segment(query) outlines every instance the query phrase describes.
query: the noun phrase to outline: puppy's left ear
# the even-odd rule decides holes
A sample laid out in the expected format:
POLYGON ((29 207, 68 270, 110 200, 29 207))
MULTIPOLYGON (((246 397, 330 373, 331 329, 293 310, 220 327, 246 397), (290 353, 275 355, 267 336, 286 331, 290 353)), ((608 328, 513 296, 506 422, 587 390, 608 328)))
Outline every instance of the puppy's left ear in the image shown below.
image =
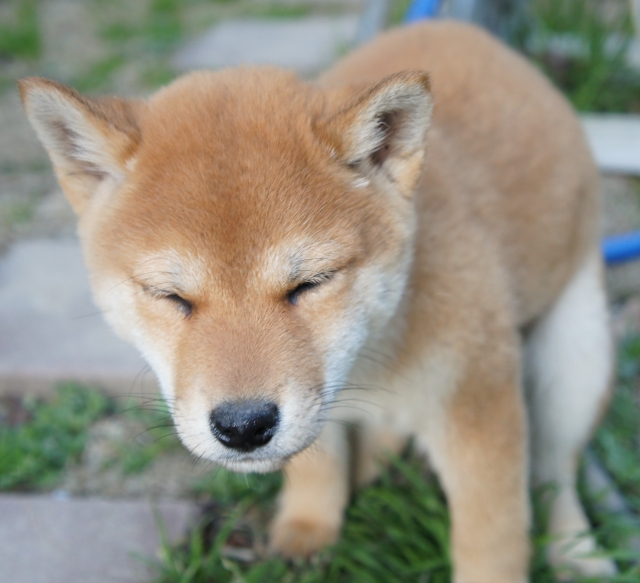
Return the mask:
POLYGON ((432 117, 433 103, 428 74, 417 71, 409 71, 392 75, 361 93, 337 113, 316 121, 316 130, 320 138, 342 162, 354 168, 362 174, 377 180, 390 181, 403 196, 410 197, 415 189, 422 171, 426 146, 426 135, 432 117))
POLYGON ((132 159, 141 140, 137 117, 145 105, 141 102, 114 97, 106 98, 88 98, 67 87, 52 81, 40 78, 28 78, 18 82, 26 115, 48 153, 61 186, 77 214, 81 214, 97 189, 106 181, 116 184, 122 183, 128 174, 132 159))

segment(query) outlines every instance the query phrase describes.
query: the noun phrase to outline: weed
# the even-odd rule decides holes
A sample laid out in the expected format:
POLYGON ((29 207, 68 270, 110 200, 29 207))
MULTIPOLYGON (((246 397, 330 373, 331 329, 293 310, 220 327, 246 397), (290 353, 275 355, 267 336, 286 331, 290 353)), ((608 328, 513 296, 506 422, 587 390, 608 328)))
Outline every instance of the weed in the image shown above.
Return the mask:
POLYGON ((26 223, 32 218, 36 208, 37 202, 37 198, 33 196, 29 197, 25 196, 25 198, 20 200, 10 200, 0 204, 0 226, 16 226, 26 223))
POLYGON ((227 473, 218 474, 213 492, 222 496, 215 500, 222 505, 217 517, 218 527, 208 538, 213 542, 206 546, 206 524, 196 530, 187 543, 178 549, 164 548, 160 562, 155 565, 158 572, 158 583, 196 582, 267 581, 274 583, 338 583, 356 581, 366 583, 417 582, 427 581, 427 573, 431 583, 447 583, 450 579, 450 564, 448 556, 448 516, 443 496, 434 481, 424 479, 422 463, 414 457, 408 460, 394 459, 391 467, 375 485, 357 494, 347 513, 347 519, 341 540, 332 548, 324 551, 310 563, 301 562, 290 565, 279 559, 272 558, 247 564, 230 558, 229 548, 242 517, 250 507, 272 501, 280 481, 277 475, 240 477, 227 473))
MULTIPOLYGON (((237 540, 259 540, 262 535, 254 530, 247 538, 244 517, 251 506, 271 501, 277 488, 278 479, 271 476, 250 476, 245 483, 244 478, 224 473, 217 475, 224 485, 220 490, 220 483, 211 491, 220 494, 216 514, 194 531, 186 543, 177 548, 163 547, 160 561, 153 564, 157 574, 156 583, 254 582, 293 583, 448 583, 451 577, 449 541, 449 517, 444 497, 434 477, 425 477, 424 466, 418 458, 395 459, 377 483, 357 494, 348 509, 341 539, 334 547, 326 549, 310 562, 285 563, 281 560, 272 558, 246 562, 232 558, 237 540)), ((530 576, 531 583, 556 583, 545 557, 545 548, 550 539, 546 532, 547 519, 543 491, 534 494, 535 525, 532 538, 534 550, 530 576)), ((634 565, 630 551, 621 550, 627 537, 640 534, 638 529, 632 532, 627 523, 625 532, 615 517, 606 517, 595 532, 602 543, 613 542, 610 534, 626 534, 616 539, 622 544, 605 553, 619 560, 621 574, 609 583, 640 582, 640 573, 634 565)))
POLYGON ((163 52, 173 47, 182 38, 183 34, 182 12, 184 0, 152 0, 150 4, 147 23, 144 31, 152 48, 158 52, 163 52))
POLYGON ((15 4, 15 15, 14 22, 10 24, 0 24, 0 56, 4 56, 12 58, 18 58, 35 59, 40 55, 41 49, 40 33, 37 14, 38 0, 22 0, 15 4))
POLYGON ((77 90, 82 92, 89 91, 96 91, 105 88, 109 83, 114 73, 124 64, 125 60, 124 56, 116 54, 104 59, 94 64, 88 72, 75 78, 71 83, 77 90))
POLYGON ((169 411, 164 402, 154 402, 154 408, 148 408, 141 406, 126 404, 123 411, 120 415, 125 419, 137 422, 144 430, 133 440, 124 443, 116 444, 117 457, 113 460, 121 469, 124 475, 141 473, 163 453, 181 448, 169 411))
POLYGON ((633 37, 630 16, 627 10, 610 11, 614 15, 606 16, 602 3, 591 0, 536 0, 532 5, 528 31, 517 35, 522 50, 531 57, 550 78, 565 94, 577 109, 583 111, 640 111, 640 72, 627 64, 627 53, 633 37))
POLYGON ((252 17, 260 18, 289 19, 301 18, 307 16, 313 12, 313 6, 308 4, 266 4, 263 6, 258 6, 252 7, 251 14, 252 17))
POLYGON ((79 457, 84 449, 88 426, 96 420, 110 411, 112 407, 111 401, 98 391, 81 387, 74 384, 67 384, 58 389, 54 398, 49 403, 26 399, 23 405, 28 414, 28 420, 14 427, 4 424, 0 425, 0 490, 30 490, 53 486, 59 480, 68 461, 79 457))
POLYGON ((626 339, 621 343, 618 361, 618 384, 615 396, 593 444, 594 449, 624 494, 630 506, 636 513, 640 514, 640 392, 638 384, 640 376, 640 335, 626 339))
POLYGON ((163 62, 159 62, 151 65, 145 69, 142 76, 142 80, 146 87, 153 89, 156 89, 169 83, 175 79, 175 72, 166 64, 163 62))
POLYGON ((265 475, 255 474, 239 474, 217 467, 215 470, 203 476, 194 483, 193 487, 194 493, 207 495, 211 499, 227 508, 248 499, 252 504, 264 505, 273 500, 281 485, 281 474, 277 473, 265 475))
POLYGON ((390 4, 389 12, 388 17, 388 21, 391 26, 396 26, 401 24, 404 20, 406 14, 413 0, 393 0, 390 4))
POLYGON ((125 42, 136 38, 140 34, 140 30, 136 27, 126 22, 117 21, 108 24, 102 27, 101 32, 101 36, 106 40, 116 43, 125 42))

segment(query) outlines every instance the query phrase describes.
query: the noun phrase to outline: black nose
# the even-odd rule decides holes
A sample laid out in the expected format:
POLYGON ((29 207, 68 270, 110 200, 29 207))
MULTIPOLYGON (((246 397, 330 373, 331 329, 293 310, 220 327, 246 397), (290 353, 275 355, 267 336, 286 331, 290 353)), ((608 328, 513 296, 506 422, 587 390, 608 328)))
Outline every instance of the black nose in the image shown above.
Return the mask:
POLYGON ((259 400, 246 400, 224 403, 215 408, 211 413, 210 422, 212 433, 222 444, 228 447, 244 451, 251 451, 268 443, 275 433, 279 417, 278 407, 275 403, 259 400))

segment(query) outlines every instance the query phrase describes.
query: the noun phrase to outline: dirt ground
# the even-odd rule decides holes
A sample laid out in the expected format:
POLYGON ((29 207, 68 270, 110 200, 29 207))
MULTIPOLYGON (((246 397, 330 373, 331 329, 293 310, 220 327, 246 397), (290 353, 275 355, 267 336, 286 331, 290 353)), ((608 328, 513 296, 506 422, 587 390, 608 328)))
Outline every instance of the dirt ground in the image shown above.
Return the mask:
POLYGON ((88 441, 80 463, 69 466, 59 489, 73 496, 102 496, 118 498, 143 497, 162 498, 185 498, 192 497, 194 484, 212 469, 210 464, 199 463, 182 447, 174 441, 170 444, 142 469, 135 468, 129 469, 123 468, 122 453, 124 449, 129 448, 146 439, 156 440, 156 437, 146 438, 148 428, 144 423, 128 420, 120 416, 114 416, 99 421, 90 428, 88 441))

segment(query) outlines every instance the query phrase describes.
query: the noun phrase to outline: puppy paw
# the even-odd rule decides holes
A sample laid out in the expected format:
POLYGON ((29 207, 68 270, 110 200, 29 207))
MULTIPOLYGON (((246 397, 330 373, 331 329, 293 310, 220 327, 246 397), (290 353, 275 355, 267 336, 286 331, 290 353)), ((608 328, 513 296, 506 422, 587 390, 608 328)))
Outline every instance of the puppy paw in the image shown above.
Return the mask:
POLYGON ((557 579, 561 581, 573 581, 577 577, 597 577, 608 578, 617 575, 617 569, 613 561, 604 557, 588 556, 595 554, 596 546, 593 537, 585 537, 580 539, 556 541, 548 547, 548 558, 556 573, 557 579))
POLYGON ((269 547, 272 552, 286 558, 307 558, 316 553, 326 546, 333 544, 338 540, 340 532, 340 526, 321 522, 316 520, 304 518, 286 518, 277 520, 271 525, 269 547))

